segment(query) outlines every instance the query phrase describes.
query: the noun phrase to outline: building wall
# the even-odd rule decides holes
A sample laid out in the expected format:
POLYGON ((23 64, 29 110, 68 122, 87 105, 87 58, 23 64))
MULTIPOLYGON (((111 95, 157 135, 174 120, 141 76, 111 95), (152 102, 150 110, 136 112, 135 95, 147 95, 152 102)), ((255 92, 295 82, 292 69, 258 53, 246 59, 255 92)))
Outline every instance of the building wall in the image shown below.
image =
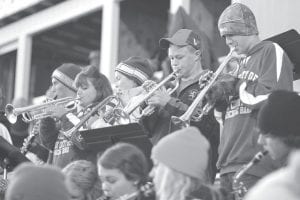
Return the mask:
POLYGON ((281 0, 283 1, 275 0, 234 0, 231 2, 238 2, 243 3, 248 6, 254 13, 256 17, 258 27, 260 34, 261 39, 265 39, 269 37, 286 31, 290 29, 294 29, 300 32, 300 14, 299 10, 300 6, 300 0, 281 0))

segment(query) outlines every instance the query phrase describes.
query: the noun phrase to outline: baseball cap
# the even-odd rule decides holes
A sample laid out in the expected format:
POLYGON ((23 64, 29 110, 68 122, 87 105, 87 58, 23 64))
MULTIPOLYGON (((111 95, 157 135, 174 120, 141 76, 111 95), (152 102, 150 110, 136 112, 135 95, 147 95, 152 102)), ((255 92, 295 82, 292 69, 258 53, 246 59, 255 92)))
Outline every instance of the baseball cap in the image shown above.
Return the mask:
POLYGON ((168 38, 161 38, 159 41, 159 46, 163 49, 167 49, 171 43, 172 44, 178 46, 183 46, 190 45, 194 48, 198 50, 201 49, 201 43, 200 36, 193 31, 188 29, 179 29, 172 37, 168 38))

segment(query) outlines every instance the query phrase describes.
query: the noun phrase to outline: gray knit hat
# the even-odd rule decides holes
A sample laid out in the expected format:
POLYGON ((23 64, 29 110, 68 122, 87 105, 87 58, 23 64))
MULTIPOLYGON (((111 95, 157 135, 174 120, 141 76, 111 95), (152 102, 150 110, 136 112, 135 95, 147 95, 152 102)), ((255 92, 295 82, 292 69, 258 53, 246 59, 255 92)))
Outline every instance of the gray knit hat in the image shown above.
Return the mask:
POLYGON ((205 172, 208 164, 208 152, 210 147, 209 143, 206 138, 202 135, 198 129, 194 127, 190 127, 178 130, 164 137, 153 147, 152 152, 152 158, 156 160, 177 171, 200 180, 206 180, 206 176, 205 172))
POLYGON ((254 35, 258 34, 258 31, 256 22, 255 17, 253 13, 248 7, 243 4, 239 3, 234 3, 225 9, 221 15, 218 22, 218 26, 220 33, 222 37, 226 35, 241 35, 245 36, 254 35))
POLYGON ((80 72, 81 72, 81 67, 77 65, 70 63, 66 63, 64 64, 63 64, 57 68, 56 68, 52 74, 52 78, 54 78, 67 87, 75 92, 78 90, 74 87, 73 83, 77 74, 80 72))

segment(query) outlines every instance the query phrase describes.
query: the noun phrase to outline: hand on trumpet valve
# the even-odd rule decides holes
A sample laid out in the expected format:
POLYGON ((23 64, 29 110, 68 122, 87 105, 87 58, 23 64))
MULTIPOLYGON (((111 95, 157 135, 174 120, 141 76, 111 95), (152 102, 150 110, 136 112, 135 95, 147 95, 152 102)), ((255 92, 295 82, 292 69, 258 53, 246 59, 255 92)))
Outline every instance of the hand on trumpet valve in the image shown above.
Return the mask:
POLYGON ((208 70, 204 70, 200 75, 198 83, 199 83, 199 85, 200 89, 204 88, 210 81, 214 74, 213 71, 208 70))
POLYGON ((142 88, 147 92, 148 92, 154 88, 157 84, 155 81, 149 80, 147 80, 143 83, 142 88))
POLYGON ((208 91, 206 95, 206 100, 210 105, 214 105, 217 110, 220 111, 225 111, 228 105, 231 98, 237 96, 238 94, 238 83, 239 79, 229 74, 221 74, 216 81, 208 91))
POLYGON ((50 107, 52 108, 50 109, 49 110, 49 114, 52 116, 56 118, 60 118, 72 110, 73 109, 70 109, 63 104, 59 104, 55 106, 50 107))
POLYGON ((146 102, 148 105, 155 106, 163 107, 168 103, 171 98, 171 97, 168 92, 163 86, 162 88, 154 92, 153 94, 146 102))

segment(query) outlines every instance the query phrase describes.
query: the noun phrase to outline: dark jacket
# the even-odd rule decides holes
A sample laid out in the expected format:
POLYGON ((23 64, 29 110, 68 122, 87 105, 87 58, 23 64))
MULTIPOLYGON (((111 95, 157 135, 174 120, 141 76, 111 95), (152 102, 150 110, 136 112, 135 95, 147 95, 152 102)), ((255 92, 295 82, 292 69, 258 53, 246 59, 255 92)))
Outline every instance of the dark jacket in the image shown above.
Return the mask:
MULTIPOLYGON (((195 99, 200 91, 200 88, 198 82, 198 78, 184 83, 181 82, 179 88, 172 95, 172 97, 165 107, 152 114, 151 116, 145 117, 141 120, 142 125, 145 127, 153 144, 154 145, 163 137, 172 132, 181 128, 178 126, 173 124, 171 120, 171 116, 180 116, 186 112, 189 107, 195 99)), ((217 152, 219 141, 219 124, 215 119, 211 110, 208 115, 204 115, 204 117, 199 121, 194 121, 191 119, 190 125, 197 127, 204 136, 209 140, 211 146, 210 167, 209 165, 210 170, 209 178, 213 181, 217 170, 215 165, 218 156, 217 152)), ((204 104, 207 102, 200 102, 204 104)))

